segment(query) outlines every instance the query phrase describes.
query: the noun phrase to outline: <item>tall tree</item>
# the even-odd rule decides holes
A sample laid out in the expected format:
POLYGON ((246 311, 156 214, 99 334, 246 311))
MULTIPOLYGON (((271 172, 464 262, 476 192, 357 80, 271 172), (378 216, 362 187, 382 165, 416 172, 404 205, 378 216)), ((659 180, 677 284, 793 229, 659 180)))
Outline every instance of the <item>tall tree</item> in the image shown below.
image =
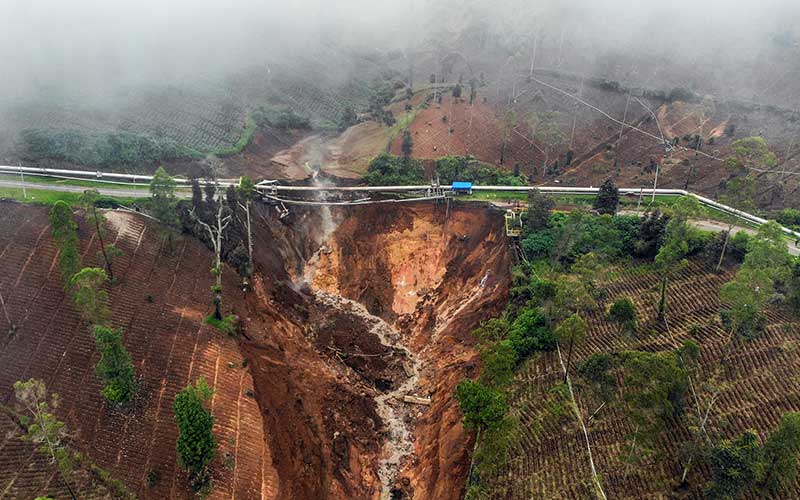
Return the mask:
POLYGON ((214 218, 209 224, 196 215, 196 207, 190 211, 190 215, 195 221, 198 224, 205 229, 211 241, 215 256, 214 260, 214 264, 211 271, 215 278, 215 284, 212 288, 214 309, 213 317, 218 320, 222 320, 221 306, 222 304, 222 274, 223 270, 222 261, 222 247, 225 231, 231 220, 231 212, 226 203, 221 190, 215 181, 216 188, 211 200, 214 208, 214 218))
POLYGON ((59 250, 59 258, 58 262, 63 282, 67 285, 70 279, 80 268, 80 258, 78 246, 78 239, 77 230, 78 226, 71 209, 64 201, 59 200, 53 206, 50 213, 51 228, 53 238, 59 250))
POLYGON ((605 180, 600 188, 594 203, 594 209, 600 214, 605 214, 614 215, 617 211, 619 203, 619 190, 618 188, 611 178, 605 180))
POLYGON ((101 252, 105 264, 105 268, 109 278, 113 283, 114 279, 112 264, 112 259, 119 254, 119 250, 112 244, 106 245, 104 241, 105 229, 103 225, 106 221, 105 216, 102 212, 98 211, 96 203, 100 193, 95 189, 90 189, 84 191, 80 197, 80 202, 83 208, 87 220, 94 228, 100 244, 101 252))
POLYGON ((587 331, 587 323, 578 313, 574 313, 558 324, 555 330, 555 334, 561 344, 568 344, 568 351, 567 362, 563 380, 566 384, 568 374, 570 369, 571 359, 574 345, 582 343, 585 340, 587 331))
POLYGON ((722 300, 728 304, 727 312, 730 325, 730 339, 733 340, 738 334, 747 337, 754 335, 762 315, 762 311, 766 303, 773 293, 777 285, 788 282, 792 274, 792 259, 788 252, 788 247, 783 239, 781 227, 775 221, 761 225, 756 234, 750 238, 746 255, 743 263, 733 280, 723 286, 720 292, 722 300))
POLYGON ((43 381, 36 379, 30 379, 26 382, 18 381, 14 383, 15 396, 17 404, 24 412, 20 420, 27 430, 26 439, 39 446, 38 450, 50 457, 51 463, 56 464, 60 476, 73 500, 78 500, 68 481, 68 477, 72 470, 72 457, 64 441, 67 435, 65 424, 57 419, 52 410, 58 406, 59 400, 55 393, 48 398, 46 387, 43 381))
POLYGON ((108 280, 108 277, 103 269, 99 268, 83 268, 72 276, 69 287, 72 292, 74 301, 79 311, 86 321, 91 325, 103 325, 110 315, 110 311, 108 307, 108 294, 103 287, 108 280))
POLYGON ((180 464, 185 469, 194 477, 203 476, 212 458, 217 447, 217 443, 212 432, 214 419, 210 412, 205 406, 212 396, 212 391, 207 384, 205 379, 201 377, 193 385, 189 385, 178 393, 174 402, 175 420, 177 424, 179 433, 176 447, 180 464))
POLYGON ((123 334, 121 329, 117 329, 97 325, 94 329, 95 340, 101 357, 96 366, 96 372, 103 380, 105 385, 102 391, 103 395, 110 403, 125 404, 130 402, 136 389, 135 372, 130 355, 124 346, 122 338, 123 334))
POLYGON ((762 468, 760 472, 760 483, 766 490, 774 492, 781 487, 787 487, 795 483, 798 471, 798 455, 800 455, 800 412, 791 412, 783 415, 778 428, 771 433, 763 447, 762 468))
POLYGON ((667 294, 668 282, 671 276, 687 265, 688 241, 691 229, 688 223, 688 218, 699 211, 699 203, 694 196, 683 196, 674 205, 671 218, 666 227, 664 241, 655 258, 655 262, 661 276, 661 289, 658 307, 658 320, 666 322, 667 294))
POLYGON ((526 232, 537 231, 547 228, 550 218, 550 212, 555 206, 553 199, 548 195, 533 187, 528 193, 527 199, 526 232))
POLYGON ((757 172, 761 170, 772 168, 777 164, 777 158, 775 154, 771 152, 765 140, 762 137, 757 136, 740 139, 732 143, 733 155, 726 159, 726 164, 732 169, 738 173, 748 174, 752 169, 757 172))
POLYGON ((169 227, 173 228, 177 226, 178 220, 176 209, 177 200, 175 194, 176 181, 166 171, 162 165, 155 172, 149 186, 151 195, 153 216, 169 227))
POLYGON ((413 140, 409 130, 407 129, 403 131, 401 147, 401 151, 405 157, 409 157, 411 155, 413 148, 413 140))
POLYGON ((239 207, 245 212, 246 218, 245 222, 247 233, 247 247, 249 263, 248 264, 248 275, 252 278, 253 270, 253 247, 251 223, 251 209, 252 203, 258 195, 253 180, 247 176, 242 176, 238 187, 239 193, 239 207))
POLYGON ((724 500, 733 500, 739 497, 756 480, 759 464, 760 449, 758 443, 758 437, 754 431, 748 430, 734 440, 725 440, 711 450, 709 459, 712 471, 712 483, 707 493, 709 498, 724 500))
MULTIPOLYGON (((755 207, 754 201, 756 188, 754 179, 749 176, 734 178, 727 182, 725 188, 725 193, 721 198, 721 202, 739 210, 746 211, 752 211, 755 207)), ((735 218, 731 217, 729 223, 720 255, 716 268, 718 272, 722 265, 729 242, 732 230, 735 225, 735 218)))

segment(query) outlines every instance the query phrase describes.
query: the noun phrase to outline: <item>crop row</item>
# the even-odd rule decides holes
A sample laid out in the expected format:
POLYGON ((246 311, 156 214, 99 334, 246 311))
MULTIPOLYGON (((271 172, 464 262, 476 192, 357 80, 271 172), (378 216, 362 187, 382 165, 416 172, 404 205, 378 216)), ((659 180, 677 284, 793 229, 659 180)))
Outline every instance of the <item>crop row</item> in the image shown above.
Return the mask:
MULTIPOLYGON (((172 401, 176 393, 191 380, 203 375, 215 391, 212 409, 220 447, 212 467, 216 487, 212 497, 258 498, 275 486, 266 481, 268 466, 259 406, 251 396, 253 388, 249 373, 244 369, 236 342, 203 324, 211 281, 210 273, 197 272, 208 264, 209 253, 194 239, 179 240, 171 254, 164 246, 159 230, 135 217, 114 214, 112 226, 120 227, 110 235, 124 254, 114 263, 118 282, 111 288, 112 324, 124 328, 125 338, 141 381, 138 400, 131 412, 109 411, 100 396, 100 384, 92 369, 97 359, 93 339, 62 293, 44 210, 29 208, 8 211, 0 223, 3 235, 12 234, 8 250, 0 262, 1 290, 8 299, 10 315, 19 323, 17 333, 0 356, 5 368, 0 376, 0 396, 7 401, 11 398, 10 385, 14 380, 34 376, 45 380, 49 389, 60 394, 63 402, 58 411, 75 437, 76 445, 144 498, 185 498, 189 496, 176 462, 175 443, 177 433, 172 416, 172 401), (145 485, 152 470, 158 478, 151 488, 145 485), (17 288, 9 285, 21 275, 17 288), (26 226, 23 216, 31 220, 26 226)), ((97 242, 84 237, 84 265, 97 265, 97 242)), ((234 291, 237 278, 226 273, 226 286, 234 291)), ((28 458, 18 457, 14 460, 22 464, 28 458)))

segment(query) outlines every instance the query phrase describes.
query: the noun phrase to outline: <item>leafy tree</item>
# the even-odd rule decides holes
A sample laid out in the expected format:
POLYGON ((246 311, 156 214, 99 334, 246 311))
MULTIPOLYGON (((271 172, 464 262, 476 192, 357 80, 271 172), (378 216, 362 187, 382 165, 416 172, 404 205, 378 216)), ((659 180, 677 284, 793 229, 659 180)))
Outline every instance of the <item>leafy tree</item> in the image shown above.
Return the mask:
POLYGON ((80 258, 78 246, 77 223, 74 218, 71 208, 63 201, 59 200, 53 206, 50 212, 51 229, 53 238, 59 250, 59 267, 64 283, 68 283, 70 278, 80 269, 80 258))
POLYGON ((563 224, 556 228, 556 242, 552 258, 554 263, 559 263, 563 257, 569 254, 574 244, 579 237, 587 214, 584 210, 578 209, 574 209, 568 215, 563 224))
POLYGON ((39 451, 49 456, 51 463, 57 464, 57 469, 73 500, 78 500, 67 479, 73 467, 71 455, 64 441, 67 436, 65 424, 57 419, 52 410, 58 407, 59 399, 57 395, 53 393, 48 399, 46 387, 43 381, 32 378, 25 382, 18 381, 13 384, 17 406, 25 413, 19 418, 27 431, 26 439, 37 445, 39 451))
POLYGON ((483 362, 483 366, 480 379, 486 386, 496 388, 501 388, 509 384, 513 378, 514 373, 518 360, 517 353, 514 346, 510 340, 501 340, 490 344, 481 350, 481 358, 483 362))
POLYGON ((136 389, 135 373, 131 358, 122 341, 123 334, 121 329, 116 329, 98 325, 94 329, 94 336, 101 356, 96 366, 96 371, 105 384, 102 394, 110 403, 125 404, 130 402, 136 389))
POLYGON ((798 456, 800 452, 800 412, 791 412, 783 415, 778 428, 772 432, 763 446, 762 467, 760 473, 760 484, 769 491, 775 491, 782 487, 786 488, 795 483, 798 470, 798 456))
POLYGON ((338 123, 339 130, 342 131, 357 123, 357 116, 355 112, 352 107, 346 106, 343 110, 338 123))
POLYGON ((587 331, 587 325, 584 319, 579 314, 575 313, 558 324, 555 330, 555 334, 561 344, 568 343, 568 352, 566 368, 564 376, 564 383, 566 383, 571 363, 571 358, 574 344, 581 343, 585 340, 587 331))
POLYGON ((120 253, 118 249, 113 244, 105 245, 104 241, 105 229, 103 226, 106 220, 104 214, 98 211, 96 203, 99 193, 96 189, 90 189, 84 191, 80 197, 80 202, 85 212, 86 217, 89 223, 95 227, 95 233, 97 236, 100 244, 102 257, 103 257, 108 278, 113 282, 114 278, 112 264, 112 259, 120 253))
POLYGON ((456 386, 456 398, 459 402, 464 418, 464 427, 482 430, 482 431, 495 429, 502 425, 508 408, 505 395, 502 391, 490 388, 477 381, 464 380, 456 386))
POLYGON ((637 311, 634 302, 628 297, 622 297, 618 299, 609 307, 608 314, 609 319, 617 324, 621 333, 631 334, 635 332, 637 327, 637 311))
POLYGON ((712 483, 708 491, 709 498, 723 500, 733 500, 739 498, 746 489, 756 480, 759 464, 760 453, 757 434, 753 430, 748 430, 735 440, 725 440, 711 450, 709 460, 712 471, 712 483))
POLYGON ((418 184, 424 182, 425 176, 424 170, 420 161, 404 157, 397 157, 385 152, 376 156, 370 163, 363 179, 370 185, 389 185, 418 184))
POLYGON ((761 137, 747 137, 736 141, 732 143, 733 156, 726 159, 726 164, 731 168, 739 172, 749 172, 750 169, 764 169, 773 168, 777 163, 777 158, 775 154, 771 152, 765 140, 761 137))
POLYGON ((521 362, 533 353, 539 351, 551 351, 555 349, 557 341, 550 327, 544 314, 537 308, 526 308, 520 313, 512 324, 509 330, 508 338, 517 355, 517 363, 521 362))
POLYGON ((501 340, 507 336, 510 326, 507 320, 500 318, 492 318, 480 325, 473 333, 477 338, 484 342, 492 342, 501 340))
POLYGON ((674 274, 687 265, 686 256, 689 250, 688 241, 692 231, 688 223, 688 218, 699 211, 699 203, 694 196, 684 196, 677 201, 673 209, 673 214, 666 227, 664 241, 655 258, 656 265, 662 278, 661 287, 661 293, 658 308, 658 319, 666 322, 667 293, 668 279, 674 274))
POLYGON ((636 351, 626 351, 620 354, 622 363, 625 389, 624 398, 630 409, 632 418, 637 427, 637 435, 648 438, 655 436, 669 422, 682 411, 683 398, 688 387, 686 372, 675 353, 671 352, 656 353, 636 351))
POLYGON ((151 195, 153 216, 169 227, 175 227, 178 221, 175 208, 177 202, 175 194, 175 189, 176 185, 175 181, 166 171, 162 165, 155 172, 149 188, 151 195))
POLYGON ((527 216, 526 220, 527 224, 526 228, 527 232, 538 231, 547 228, 550 218, 550 213, 555 206, 553 199, 548 195, 543 193, 539 190, 534 188, 528 191, 527 204, 527 216))
POLYGON ((193 476, 199 476, 203 475, 214 454, 217 447, 217 443, 212 432, 214 419, 210 412, 204 405, 210 400, 212 393, 204 378, 200 377, 193 385, 188 385, 176 395, 174 403, 175 418, 178 428, 177 451, 180 465, 193 476))
POLYGON ((608 178, 601 186, 593 206, 597 213, 615 215, 619 205, 619 190, 612 179, 608 178))
POLYGON ((663 244, 666 232, 666 227, 670 219, 669 215, 660 213, 657 209, 656 211, 647 213, 642 219, 639 228, 639 233, 634 248, 634 252, 636 256, 644 258, 654 258, 663 244))
POLYGON ((97 268, 84 268, 72 276, 69 286, 73 293, 73 299, 81 314, 88 323, 92 325, 103 325, 110 314, 108 306, 108 294, 103 288, 104 284, 108 281, 108 276, 103 269, 97 268))
POLYGON ((460 98, 462 93, 462 85, 458 84, 452 87, 452 96, 455 98, 460 98))
POLYGON ((743 263, 734 279, 721 288, 721 297, 729 306, 724 317, 730 325, 731 337, 738 334, 747 337, 753 336, 762 318, 762 309, 778 285, 789 281, 792 273, 792 260, 785 242, 782 237, 782 230, 776 222, 770 222, 760 226, 756 235, 749 239, 748 250, 743 263))
POLYGON ((409 130, 407 128, 403 133, 402 137, 401 150, 404 156, 408 157, 411 155, 413 147, 413 140, 409 130))
MULTIPOLYGON (((752 211, 755 207, 754 201, 756 188, 754 179, 748 176, 735 178, 727 182, 725 188, 725 195, 721 197, 721 202, 739 210, 746 211, 752 211)), ((719 271, 722 265, 733 228, 735 224, 735 219, 731 218, 717 265, 715 270, 719 271)))
POLYGON ((604 353, 595 353, 582 361, 577 367, 577 373, 594 385, 603 400, 608 402, 613 399, 616 388, 616 380, 609 372, 614 366, 614 361, 611 355, 604 353))

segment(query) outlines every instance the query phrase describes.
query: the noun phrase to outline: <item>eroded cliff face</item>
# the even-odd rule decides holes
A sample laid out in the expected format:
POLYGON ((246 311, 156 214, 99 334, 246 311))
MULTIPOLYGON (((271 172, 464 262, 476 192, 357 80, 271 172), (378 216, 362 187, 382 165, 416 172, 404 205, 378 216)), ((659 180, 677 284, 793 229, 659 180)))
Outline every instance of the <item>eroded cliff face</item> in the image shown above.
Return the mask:
POLYGON ((264 418, 264 431, 278 479, 278 498, 460 498, 468 469, 472 441, 461 425, 457 403, 453 398, 454 386, 475 366, 476 356, 471 330, 501 309, 508 293, 510 260, 500 212, 481 206, 451 207, 449 211, 442 205, 373 205, 332 211, 335 228, 331 233, 319 212, 295 212, 289 225, 280 222, 267 208, 259 208, 254 293, 246 294, 246 333, 240 342, 253 375, 255 394, 264 418), (406 394, 431 399, 431 406, 402 402, 406 394))

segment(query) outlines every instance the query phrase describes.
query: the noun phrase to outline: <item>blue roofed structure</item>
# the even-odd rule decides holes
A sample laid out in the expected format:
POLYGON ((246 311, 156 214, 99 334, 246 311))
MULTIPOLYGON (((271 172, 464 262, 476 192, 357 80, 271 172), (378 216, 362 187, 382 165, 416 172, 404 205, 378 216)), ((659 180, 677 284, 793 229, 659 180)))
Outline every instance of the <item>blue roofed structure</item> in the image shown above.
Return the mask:
POLYGON ((473 186, 472 182, 458 181, 454 181, 451 186, 451 190, 456 193, 468 194, 472 194, 472 186, 473 186))

